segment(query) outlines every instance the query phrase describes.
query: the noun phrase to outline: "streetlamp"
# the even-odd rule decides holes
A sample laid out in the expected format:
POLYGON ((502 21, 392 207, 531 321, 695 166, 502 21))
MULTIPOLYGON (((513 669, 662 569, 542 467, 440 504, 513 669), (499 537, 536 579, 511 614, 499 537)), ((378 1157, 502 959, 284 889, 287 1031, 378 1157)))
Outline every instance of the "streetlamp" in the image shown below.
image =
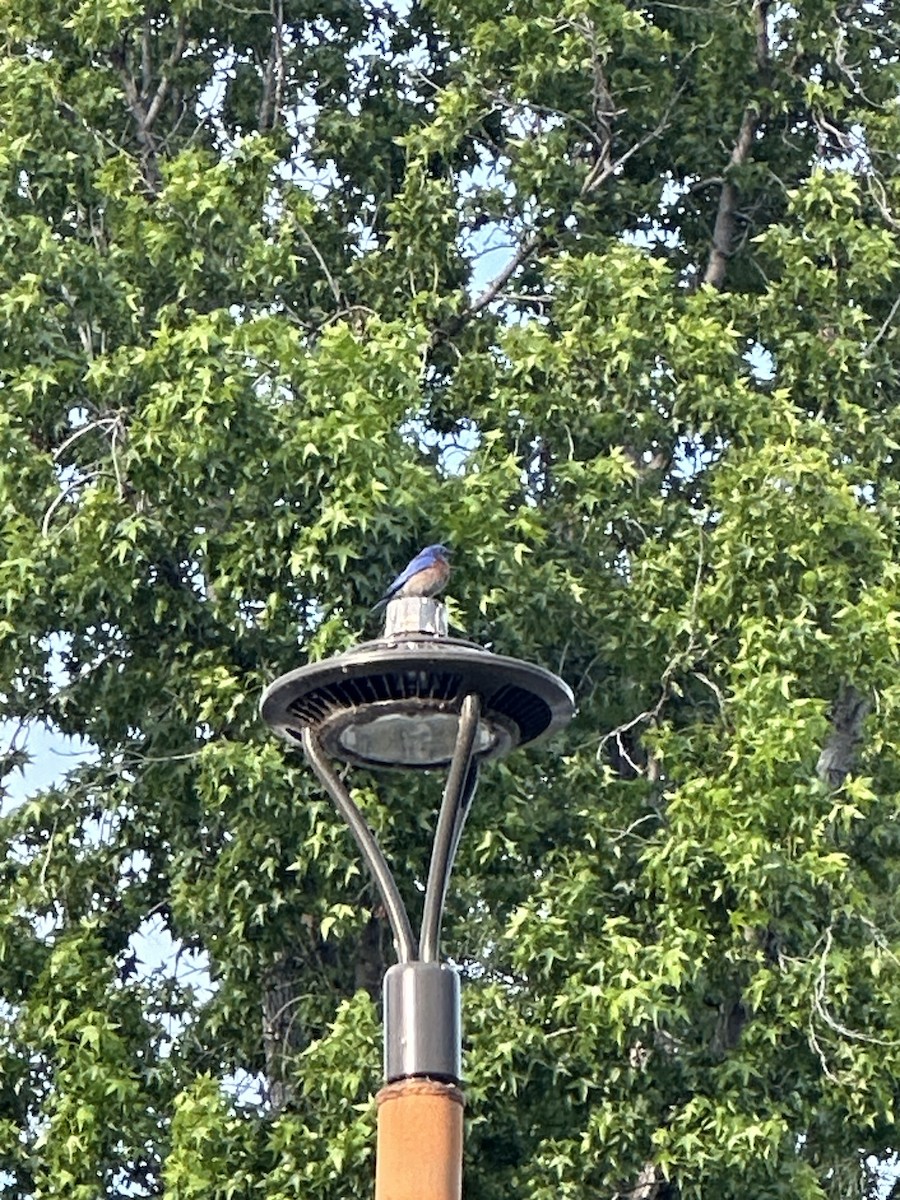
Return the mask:
POLYGON ((262 718, 284 739, 303 748, 310 764, 347 823, 377 887, 391 926, 398 960, 384 977, 384 1057, 386 1086, 378 1093, 376 1200, 458 1200, 461 1194, 462 1114, 459 976, 440 956, 441 921, 452 866, 477 783, 479 764, 553 733, 569 721, 574 711, 572 693, 561 679, 539 666, 495 654, 474 643, 447 636, 446 609, 435 599, 411 597, 388 603, 384 634, 341 655, 291 671, 270 684, 262 699, 262 718), (400 891, 375 837, 329 759, 375 769, 448 770, 435 830, 419 938, 414 935, 400 891))

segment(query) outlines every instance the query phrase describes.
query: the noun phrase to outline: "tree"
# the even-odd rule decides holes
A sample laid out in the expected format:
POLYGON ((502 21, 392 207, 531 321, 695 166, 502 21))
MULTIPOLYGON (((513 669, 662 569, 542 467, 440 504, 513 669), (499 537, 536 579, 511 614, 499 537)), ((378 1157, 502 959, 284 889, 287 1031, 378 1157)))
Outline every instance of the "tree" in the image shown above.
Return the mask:
MULTIPOLYGON (((24 760, 20 733, 39 725, 88 739, 94 752, 54 786, 4 810, 0 942, 0 1177, 10 1198, 368 1196, 371 1186, 380 975, 391 954, 384 918, 346 836, 302 762, 272 742, 256 716, 261 689, 277 673, 378 632, 366 608, 419 545, 446 540, 457 550, 450 618, 471 638, 558 669, 575 688, 580 713, 564 739, 486 771, 457 870, 447 934, 465 978, 468 1196, 664 1200, 877 1196, 897 1145, 900 1060, 897 461, 900 20, 887 0, 739 3, 509 0, 230 4, 46 1, 3 9, 0 60, 1 712, 12 732, 6 782, 24 760), (152 932, 194 976, 147 952, 152 932)), ((435 801, 434 782, 357 776, 356 793, 414 901, 435 801)))

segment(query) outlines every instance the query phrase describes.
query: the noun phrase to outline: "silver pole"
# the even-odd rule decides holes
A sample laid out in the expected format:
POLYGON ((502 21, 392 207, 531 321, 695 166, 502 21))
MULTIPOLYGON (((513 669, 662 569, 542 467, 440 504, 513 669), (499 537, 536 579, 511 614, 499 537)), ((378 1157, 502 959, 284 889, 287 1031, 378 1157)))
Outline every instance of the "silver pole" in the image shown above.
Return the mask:
POLYGON ((450 766, 435 833, 424 904, 421 938, 421 962, 438 963, 441 925, 452 860, 461 830, 471 793, 466 785, 469 781, 475 740, 481 709, 480 697, 474 693, 466 696, 462 701, 456 744, 450 766))
POLYGON ((445 963, 417 962, 393 964, 386 972, 383 983, 384 1013, 384 1070, 387 1083, 410 1077, 425 1077, 459 1084, 461 1076, 461 1034, 460 981, 456 970, 445 963))

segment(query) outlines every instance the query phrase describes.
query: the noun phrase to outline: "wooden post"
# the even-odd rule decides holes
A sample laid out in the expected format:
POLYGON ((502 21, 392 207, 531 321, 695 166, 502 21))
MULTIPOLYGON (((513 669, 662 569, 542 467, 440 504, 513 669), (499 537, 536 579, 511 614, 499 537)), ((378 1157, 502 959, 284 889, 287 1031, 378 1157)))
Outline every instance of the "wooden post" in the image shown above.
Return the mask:
POLYGON ((387 1085, 377 1094, 378 1114, 375 1200, 461 1200, 464 1095, 457 1086, 414 1076, 387 1085))

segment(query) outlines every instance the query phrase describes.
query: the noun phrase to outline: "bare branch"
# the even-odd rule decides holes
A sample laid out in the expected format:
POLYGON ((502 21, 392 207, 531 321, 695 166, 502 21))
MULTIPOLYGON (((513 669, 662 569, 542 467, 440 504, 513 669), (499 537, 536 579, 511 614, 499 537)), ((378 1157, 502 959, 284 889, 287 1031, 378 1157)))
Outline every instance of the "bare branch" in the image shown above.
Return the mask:
POLYGON ((498 295, 516 271, 541 245, 544 239, 544 235, 538 232, 532 234, 521 243, 513 256, 500 272, 470 304, 466 310, 465 316, 470 317, 475 315, 491 303, 498 295))
POLYGON ((118 416, 107 416, 88 423, 78 429, 61 443, 54 452, 53 457, 57 461, 71 445, 85 435, 95 429, 106 428, 118 422, 118 416))
MULTIPOLYGON (((728 261, 732 257, 736 236, 738 191, 732 180, 726 177, 721 189, 712 239, 712 247, 702 282, 720 289, 724 284, 728 261)), ((747 108, 744 113, 738 137, 729 160, 729 169, 743 165, 747 160, 758 124, 759 114, 755 109, 747 108)))
POLYGON ((284 54, 283 11, 283 0, 275 0, 273 13, 275 21, 274 37, 276 45, 275 93, 274 102, 273 127, 277 126, 281 120, 282 107, 285 77, 284 54))
POLYGON ((645 840, 634 835, 634 831, 641 825, 651 821, 659 824, 660 818, 658 813, 654 812, 643 815, 634 821, 625 829, 620 831, 614 836, 609 839, 609 844, 614 845, 629 837, 634 836, 636 840, 641 841, 645 840))
POLYGON ((141 87, 139 88, 126 51, 119 50, 113 57, 118 68, 127 104, 135 123, 137 140, 142 150, 145 179, 149 189, 154 194, 159 191, 162 181, 158 165, 158 146, 152 131, 170 86, 172 72, 182 58, 186 45, 186 22, 183 16, 177 26, 174 47, 161 68, 159 82, 152 97, 148 101, 152 76, 152 66, 149 23, 145 23, 142 33, 141 87))
POLYGON ((160 189, 162 181, 157 162, 157 149, 155 141, 146 126, 146 114, 141 96, 134 78, 129 71, 122 67, 120 73, 127 103, 135 122, 135 134, 142 151, 141 157, 144 169, 144 178, 150 192, 156 194, 160 189))
POLYGON ((155 122, 171 82, 171 73, 182 57, 186 44, 186 26, 184 17, 181 17, 177 28, 175 45, 162 70, 161 78, 152 101, 146 113, 144 124, 145 129, 149 130, 155 122))
POLYGON ((148 11, 145 16, 142 32, 142 60, 141 64, 142 76, 141 91, 144 96, 149 95, 152 79, 152 53, 151 30, 151 19, 148 11))
MULTIPOLYGON (((745 107, 738 135, 730 156, 721 188, 712 238, 712 246, 702 281, 720 290, 724 284, 728 263, 735 252, 738 221, 738 190, 731 177, 734 170, 745 164, 749 157, 763 113, 762 105, 756 100, 745 107)), ((753 9, 756 26, 756 42, 755 55, 757 71, 762 81, 766 78, 769 68, 768 11, 770 0, 754 0, 753 9)))
POLYGON ((886 334, 895 317, 900 306, 900 294, 894 301, 888 314, 875 336, 864 348, 862 352, 862 358, 868 358, 874 349, 886 334))
POLYGON ((816 1053, 826 1077, 833 1082, 838 1081, 830 1069, 822 1046, 816 1034, 815 1025, 816 1016, 829 1029, 843 1038, 868 1044, 894 1049, 900 1044, 896 1039, 883 1038, 849 1028, 833 1016, 827 1004, 827 971, 828 959, 833 943, 833 926, 829 926, 822 939, 824 943, 819 960, 819 966, 813 990, 813 999, 808 1024, 808 1039, 811 1047, 816 1053))
POLYGON ((321 253, 307 232, 302 226, 298 225, 297 229, 301 237, 315 258, 321 270, 325 277, 337 305, 342 309, 344 308, 344 298, 338 285, 328 267, 321 253))
POLYGON ((598 152, 602 151, 603 144, 595 129, 586 122, 574 114, 561 109, 531 101, 516 101, 500 91, 488 93, 489 98, 500 108, 516 114, 534 114, 558 119, 578 130, 589 144, 598 152))
POLYGON ((612 148, 614 133, 614 121, 617 114, 609 88, 605 70, 605 54, 599 43, 596 27, 592 21, 587 20, 582 24, 575 24, 576 28, 582 33, 589 45, 592 77, 591 100, 591 112, 593 120, 593 144, 597 152, 596 160, 582 190, 582 196, 594 188, 601 179, 607 177, 612 163, 612 148), (588 183, 592 176, 596 177, 596 183, 588 183))
POLYGON ((48 536, 51 523, 55 512, 67 499, 72 493, 94 481, 101 476, 101 471, 93 471, 75 480, 59 493, 48 507, 42 520, 41 533, 44 538, 48 536))
POLYGON ((277 128, 280 123, 285 74, 284 59, 283 0, 272 0, 270 11, 272 22, 272 33, 268 58, 263 75, 263 89, 258 111, 258 127, 260 131, 277 128))
POLYGON ((636 154, 647 145, 661 136, 668 126, 672 108, 681 93, 679 88, 658 125, 651 131, 644 135, 619 157, 604 164, 600 162, 596 163, 582 185, 581 193, 582 197, 596 190, 608 179, 619 172, 624 165, 636 154))
POLYGON ((886 191, 882 182, 875 172, 870 172, 866 177, 869 193, 872 199, 878 208, 885 223, 894 231, 900 231, 900 222, 894 215, 889 205, 886 191))
MULTIPOLYGON (((475 315, 495 300, 515 273, 544 243, 545 235, 542 231, 535 231, 523 240, 512 257, 498 274, 468 306, 460 319, 464 321, 475 315)), ((585 179, 579 194, 583 197, 596 190, 627 163, 641 149, 662 134, 667 127, 672 106, 670 105, 658 126, 643 136, 615 160, 607 157, 599 158, 585 179)))

